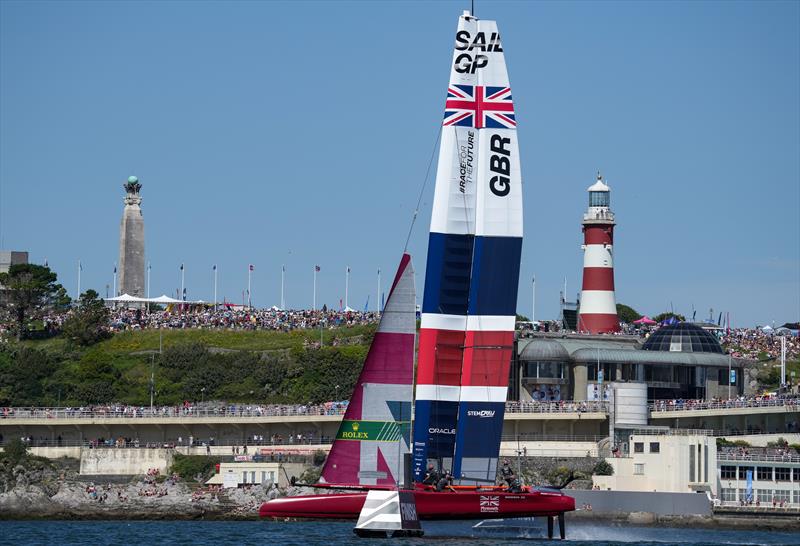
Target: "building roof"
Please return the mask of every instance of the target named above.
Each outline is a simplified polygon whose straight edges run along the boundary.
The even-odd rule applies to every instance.
[[[559,342],[551,339],[537,339],[527,344],[522,351],[519,357],[521,360],[532,361],[543,361],[547,360],[562,361],[566,361],[570,359],[569,351]]]
[[[605,363],[662,365],[675,365],[725,367],[729,366],[729,358],[725,355],[712,353],[692,352],[649,351],[629,349],[593,349],[586,348],[578,350],[571,354],[571,358],[576,362],[592,363],[599,361]],[[735,367],[741,367],[734,359],[731,364]]]
[[[713,353],[722,355],[726,353],[717,339],[713,334],[697,325],[685,322],[663,327],[653,332],[641,348],[647,351],[660,351],[688,353]]]

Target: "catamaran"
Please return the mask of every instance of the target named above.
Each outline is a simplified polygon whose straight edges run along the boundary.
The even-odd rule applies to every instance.
[[[495,21],[479,20],[466,11],[459,19],[442,128],[429,239],[419,341],[412,431],[412,403],[416,317],[413,267],[410,256],[404,253],[370,350],[317,486],[340,491],[334,494],[295,496],[268,501],[259,510],[262,517],[359,518],[369,491],[400,489],[413,492],[419,519],[485,519],[547,515],[549,532],[552,537],[553,516],[559,516],[562,539],[564,513],[575,509],[574,499],[556,490],[524,487],[520,490],[495,485],[513,345],[523,228],[521,175],[514,108],[501,39]],[[449,472],[455,479],[443,492],[421,482],[430,464],[440,473]]]

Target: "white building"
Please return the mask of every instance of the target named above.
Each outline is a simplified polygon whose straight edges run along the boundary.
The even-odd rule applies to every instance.
[[[709,492],[713,495],[717,495],[717,452],[715,438],[698,431],[670,430],[652,434],[642,433],[634,433],[629,438],[629,452],[626,456],[612,457],[606,459],[614,469],[614,476],[593,476],[594,484],[604,489],[631,491],[686,492]]]

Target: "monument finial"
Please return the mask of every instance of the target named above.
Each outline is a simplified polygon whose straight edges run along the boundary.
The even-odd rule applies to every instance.
[[[125,184],[123,184],[123,187],[128,194],[138,195],[140,190],[142,186],[139,182],[137,176],[130,176]]]

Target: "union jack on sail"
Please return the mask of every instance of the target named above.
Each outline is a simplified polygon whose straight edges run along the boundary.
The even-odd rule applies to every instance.
[[[449,86],[443,125],[448,126],[465,126],[479,128],[515,128],[516,124],[512,97],[510,87],[478,86],[453,84]]]

